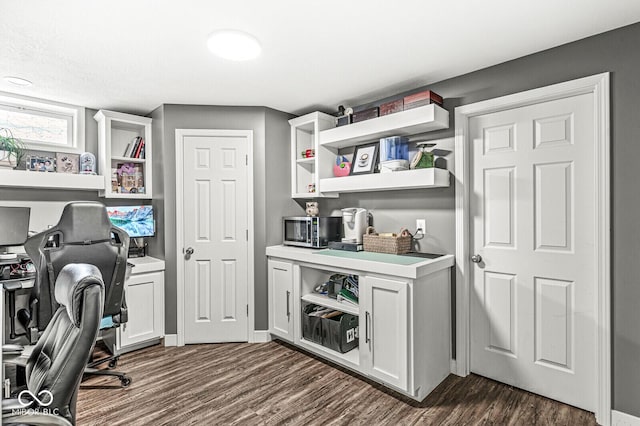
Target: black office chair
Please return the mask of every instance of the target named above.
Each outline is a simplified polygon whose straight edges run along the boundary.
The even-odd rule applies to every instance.
[[[94,265],[100,270],[105,284],[105,299],[102,325],[102,329],[117,327],[127,322],[127,311],[124,295],[129,237],[125,231],[111,224],[104,205],[97,202],[71,202],[64,207],[61,217],[57,225],[29,238],[24,246],[36,269],[36,280],[31,296],[31,315],[35,317],[38,330],[44,330],[57,306],[54,298],[54,283],[60,270],[68,263],[86,263]],[[131,384],[131,378],[122,372],[97,369],[97,365],[108,362],[111,369],[116,366],[119,356],[113,355],[90,363],[85,372],[89,375],[105,375],[118,377],[123,387]],[[32,322],[27,314],[19,312],[17,317]]]
[[[54,314],[30,355],[26,364],[27,389],[20,391],[17,398],[2,400],[3,413],[2,424],[57,425],[69,426],[75,423],[77,392],[87,363],[95,343],[101,321],[104,301],[104,286],[100,272],[95,266],[87,264],[68,264],[59,271],[55,284],[54,298],[59,307]],[[3,346],[3,354],[6,358],[12,351],[16,356],[21,353],[20,348],[15,345]]]

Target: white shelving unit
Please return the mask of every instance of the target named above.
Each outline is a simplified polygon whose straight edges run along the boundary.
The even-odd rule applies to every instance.
[[[301,298],[303,301],[311,303],[354,315],[359,315],[359,309],[358,305],[354,305],[347,303],[340,302],[335,299],[330,298],[324,295],[310,293],[302,296]]]
[[[333,361],[352,369],[358,369],[360,364],[360,353],[359,348],[355,348],[350,351],[345,353],[341,353],[333,350],[314,342],[308,340],[301,337],[298,342],[299,346],[308,350],[314,353],[319,354]]]
[[[327,169],[331,170],[333,160],[327,156],[319,157],[319,142],[318,135],[320,131],[331,128],[335,125],[335,117],[319,112],[314,112],[288,121],[291,127],[291,188],[292,198],[308,199],[322,197],[319,181],[320,177],[317,171]],[[312,158],[304,158],[301,153],[309,149],[314,150],[316,155]]]
[[[449,125],[449,112],[435,104],[428,105],[379,117],[348,125],[321,131],[319,137],[321,147],[344,148],[362,143],[375,141],[381,138],[391,136],[407,136],[424,133],[436,130],[447,129]]]
[[[449,128],[449,112],[436,104],[432,104],[340,127],[334,127],[334,117],[318,112],[313,113],[290,120],[291,128],[292,166],[292,198],[338,197],[340,193],[377,191],[422,188],[448,187],[450,183],[449,171],[441,169],[422,169],[382,174],[378,173],[363,175],[337,177],[333,176],[333,166],[340,149],[377,141],[381,138],[391,136],[409,136]],[[315,157],[311,159],[300,158],[303,149],[315,149]],[[309,184],[315,184],[316,194],[310,194],[307,189]]]
[[[448,187],[450,184],[450,178],[449,171],[444,169],[428,168],[386,173],[380,173],[321,179],[320,184],[324,193],[339,193],[379,191],[405,189]]]
[[[69,190],[77,190],[100,191],[104,190],[104,180],[102,176],[59,173],[33,172],[31,171],[7,169],[0,169],[0,187],[31,188]]]
[[[151,118],[105,110],[99,110],[93,118],[98,122],[99,141],[99,172],[102,176],[103,182],[103,190],[99,193],[106,198],[141,199],[152,199],[152,155]],[[127,177],[127,182],[121,181],[119,185],[115,183],[113,178],[114,170],[125,163],[131,163],[140,170],[139,175]],[[137,137],[142,137],[145,143],[145,158],[131,158],[125,155],[126,147]],[[123,192],[125,188],[131,191],[135,190],[137,192]]]

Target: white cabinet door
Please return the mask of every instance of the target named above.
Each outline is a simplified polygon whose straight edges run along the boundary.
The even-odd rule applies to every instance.
[[[125,292],[128,311],[128,322],[119,327],[121,348],[138,343],[153,339],[160,338],[164,335],[164,271],[132,275],[126,282]]]
[[[409,345],[408,324],[410,301],[410,283],[374,277],[366,276],[361,278],[361,288],[364,292],[361,302],[364,308],[364,317],[360,317],[361,328],[364,320],[364,334],[362,327],[360,333],[360,349],[365,373],[403,390],[408,390],[409,364]]]
[[[270,333],[289,341],[294,341],[293,288],[293,264],[274,260],[268,260],[269,303],[269,327]]]

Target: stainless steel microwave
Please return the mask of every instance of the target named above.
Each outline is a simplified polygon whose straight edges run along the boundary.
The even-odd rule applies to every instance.
[[[287,217],[283,218],[283,244],[287,245],[312,248],[322,248],[327,247],[329,241],[340,241],[342,236],[342,216],[331,216],[329,217]]]

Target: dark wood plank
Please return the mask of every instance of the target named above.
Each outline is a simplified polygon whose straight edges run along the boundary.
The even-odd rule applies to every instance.
[[[78,399],[77,425],[81,426],[98,425],[321,425],[443,425],[596,425],[594,414],[475,375],[462,378],[451,375],[423,401],[419,403],[350,372],[280,342],[258,344],[235,343],[206,345],[190,345],[182,348],[157,346],[121,356],[118,368],[133,377],[133,385],[124,389],[81,389]],[[83,387],[92,386],[118,385],[117,379],[94,377],[83,383]]]

